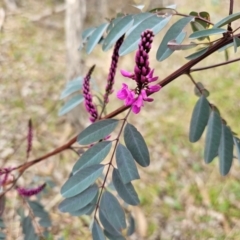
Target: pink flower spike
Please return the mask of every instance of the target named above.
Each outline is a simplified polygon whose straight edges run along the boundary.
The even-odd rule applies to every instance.
[[[159,85],[155,85],[153,86],[148,86],[149,90],[151,93],[156,92],[158,92],[161,88],[161,86]]]
[[[135,75],[125,70],[120,70],[121,73],[124,77],[133,78],[134,76]]]

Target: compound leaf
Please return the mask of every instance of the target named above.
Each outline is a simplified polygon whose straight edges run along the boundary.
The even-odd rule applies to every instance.
[[[91,53],[91,52],[98,43],[102,37],[103,33],[104,33],[108,26],[108,23],[104,23],[102,24],[94,30],[94,31],[91,35],[91,37],[90,37],[88,42],[87,45],[86,49],[88,54]]]
[[[195,106],[193,111],[191,120],[190,124],[190,128],[189,137],[190,142],[195,142],[199,140],[207,124],[209,116],[210,109],[208,101],[205,96],[202,95],[197,102]]]
[[[224,176],[229,173],[232,164],[233,156],[233,136],[230,128],[224,124],[222,124],[222,130],[221,139],[218,152],[219,157],[219,161],[220,171],[221,175]]]
[[[136,165],[132,156],[130,152],[126,147],[121,144],[120,143],[117,147],[116,154],[116,160],[118,169],[123,183],[125,184],[131,182],[131,181],[136,179],[140,179],[140,178]]]
[[[102,173],[104,166],[100,164],[96,164],[82,169],[80,170],[70,177],[62,187],[61,190],[61,194],[66,198],[72,197],[80,193],[86,189],[96,181],[96,180]]]
[[[207,164],[211,162],[218,154],[218,150],[220,142],[222,129],[221,119],[219,114],[215,111],[211,111],[211,113],[208,121],[206,138],[205,143],[204,155],[204,159]]]
[[[168,47],[168,43],[173,40],[177,38],[180,34],[185,26],[190,22],[192,21],[194,17],[186,17],[179,20],[170,27],[163,39],[158,49],[157,54],[157,59],[158,61],[162,61],[168,57],[173,53],[171,51]],[[178,43],[180,43],[179,41]]]
[[[104,235],[102,230],[96,221],[95,219],[93,224],[92,231],[93,240],[104,240],[106,239]]]
[[[91,147],[85,152],[83,154],[78,161],[77,161],[72,170],[73,174],[83,168],[86,167],[91,166],[89,165],[99,164],[103,161],[108,154],[111,148],[112,144],[112,142],[110,141],[102,141],[104,142],[100,142]]]
[[[69,213],[76,211],[85,207],[92,201],[97,194],[98,192],[98,187],[95,183],[93,186],[91,186],[79,194],[73,197],[68,198],[63,200],[58,207],[61,212],[71,212]],[[86,212],[88,212],[87,210]]]
[[[92,124],[85,129],[78,135],[77,142],[82,145],[86,145],[100,140],[109,135],[116,127],[119,121],[120,120],[114,119],[108,119],[104,120],[98,121]]]
[[[126,146],[131,153],[136,162],[143,167],[145,167],[149,166],[150,162],[150,158],[148,149],[144,139],[138,130],[132,125],[128,123],[125,128],[124,131],[124,139]]]
[[[140,202],[137,194],[131,182],[130,182],[126,184],[123,183],[119,172],[117,169],[114,169],[113,171],[112,178],[113,184],[117,192],[122,199],[127,203],[131,205],[138,205]]]
[[[125,215],[123,210],[118,201],[110,192],[106,191],[105,191],[102,196],[100,204],[100,208],[103,213],[108,221],[109,221],[114,228],[121,232],[121,230],[126,228],[126,224]]]

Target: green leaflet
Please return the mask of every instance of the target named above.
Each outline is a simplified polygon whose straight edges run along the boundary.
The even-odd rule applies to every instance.
[[[229,23],[230,23],[240,18],[240,13],[238,12],[239,13],[235,13],[231,15],[230,15],[216,23],[213,27],[214,28],[218,28],[228,24]]]
[[[139,42],[141,38],[141,33],[147,29],[150,29],[156,34],[162,30],[170,20],[172,16],[164,18],[162,17],[158,17],[154,14],[151,14],[153,15],[147,18],[143,21],[133,30],[132,30],[123,43],[119,50],[120,57],[127,54],[137,49]]]
[[[131,182],[131,181],[136,179],[140,179],[140,178],[136,165],[132,156],[130,152],[126,147],[121,144],[120,143],[117,147],[116,154],[116,160],[118,169],[123,183],[125,184]]]
[[[112,28],[116,26],[115,25],[125,16],[117,16],[116,18],[112,19],[106,31],[108,34]]]
[[[219,114],[215,111],[211,111],[211,113],[208,121],[206,138],[205,143],[204,155],[204,159],[207,164],[211,162],[218,154],[218,151],[221,137],[222,127],[221,119]]]
[[[85,129],[78,135],[77,142],[82,145],[85,145],[93,143],[102,139],[110,134],[116,127],[119,121],[120,120],[114,119],[108,119],[104,120],[98,121],[92,124]]]
[[[96,165],[92,165],[87,167],[80,170],[70,177],[62,187],[61,190],[61,194],[66,198],[72,197],[82,192],[95,182],[97,178],[101,176],[104,166],[105,165],[97,164]]]
[[[117,23],[110,31],[104,40],[103,43],[102,49],[105,51],[111,48],[114,43],[118,41],[117,40],[125,34],[128,29],[132,26],[134,20],[132,15],[127,15],[129,16],[124,17],[118,22]]]
[[[126,146],[131,153],[136,162],[143,167],[145,167],[149,166],[150,162],[150,157],[148,149],[144,139],[138,130],[132,125],[128,123],[125,127],[124,132],[124,139]]]
[[[127,203],[134,206],[139,204],[140,202],[137,194],[131,182],[130,182],[126,184],[123,183],[119,172],[117,169],[114,169],[113,171],[112,178],[113,184],[117,192],[122,199]]]
[[[48,213],[49,212],[46,212],[44,208],[39,202],[35,201],[28,201],[28,203],[34,214],[34,216],[40,218],[39,223],[42,227],[50,227],[52,225],[51,222],[50,217]]]
[[[1,232],[0,233],[0,239],[2,240],[6,239],[6,237],[5,233]]]
[[[99,210],[99,218],[101,222],[101,223],[106,230],[116,237],[117,236],[121,236],[121,229],[116,229],[112,224],[110,221],[111,220],[108,220],[104,212],[100,209]]]
[[[61,93],[60,99],[62,99],[68,96],[73,93],[81,90],[82,89],[83,77],[78,77],[77,79],[70,81],[67,83],[65,88]]]
[[[91,215],[92,213],[95,209],[98,198],[99,188],[98,191],[96,195],[95,196],[92,201],[85,206],[75,211],[70,210],[72,211],[68,212],[73,216]]]
[[[82,103],[84,99],[82,95],[83,94],[79,94],[73,97],[65,103],[63,107],[60,110],[58,114],[60,116],[61,116],[67,113],[73,109],[81,103]]]
[[[232,138],[234,139],[234,143],[236,147],[238,159],[240,163],[240,139],[236,137]]]
[[[222,124],[222,130],[221,139],[218,152],[219,158],[219,162],[220,172],[222,176],[225,176],[230,170],[232,164],[233,156],[233,136],[230,128],[224,124]]]
[[[197,58],[203,55],[203,54],[207,52],[208,48],[208,47],[204,48],[203,48],[196,52],[186,57],[184,57],[188,60],[192,60]]]
[[[24,236],[24,240],[38,240],[39,238],[35,233],[35,231],[32,223],[32,219],[28,216],[26,218],[25,216],[22,222],[22,228]]]
[[[83,31],[82,34],[82,41],[84,42],[88,41],[87,40],[92,34],[96,28],[94,27],[90,27],[92,28],[89,28]]]
[[[105,230],[104,229],[104,233],[106,237],[110,240],[127,240],[121,235],[116,236],[112,234]]]
[[[138,26],[146,19],[154,15],[148,12],[143,12],[145,13],[141,13],[133,15],[134,22],[133,23],[132,27],[126,32],[126,36],[127,36]]]
[[[81,169],[88,166],[96,164],[100,164],[106,157],[110,151],[112,144],[112,142],[110,141],[104,141],[96,144],[90,148],[85,152],[83,154],[80,158],[76,163],[73,168],[72,172],[75,173]]]
[[[123,210],[118,201],[110,192],[106,191],[105,191],[102,196],[100,204],[100,209],[103,213],[109,223],[116,229],[121,232],[121,230],[126,228],[126,224],[125,215]]]
[[[195,106],[193,111],[191,120],[190,124],[189,139],[190,142],[197,142],[201,137],[204,130],[206,126],[208,121],[209,115],[210,110],[209,103],[205,97],[205,96],[202,95],[197,102]]]
[[[193,17],[186,17],[179,20],[171,26],[165,35],[158,49],[157,54],[157,59],[158,61],[162,61],[171,55],[171,52],[170,54],[168,53],[167,55],[166,51],[168,51],[168,43],[173,40],[177,38],[182,31],[185,26],[195,18]]]
[[[170,43],[174,41],[176,45],[177,44],[180,45],[183,41],[186,35],[186,32],[181,32],[176,38],[176,39],[169,41],[167,45],[167,49],[165,50],[163,56],[162,54],[161,61],[162,61],[170,56],[175,50],[171,47],[170,48],[169,43],[172,44]]]
[[[240,39],[238,37],[234,37],[233,40],[234,48],[235,54],[237,51],[237,49],[240,45]]]
[[[218,29],[212,28],[211,29],[207,29],[199,31],[193,33],[188,37],[191,39],[195,39],[203,37],[207,37],[212,35],[221,34],[227,32],[227,30],[226,29],[222,29],[216,28]]]
[[[78,194],[73,197],[68,198],[63,200],[58,207],[61,212],[71,212],[69,213],[76,211],[85,207],[92,201],[97,194],[98,192],[98,187],[95,183],[93,186],[91,186],[79,194]]]
[[[92,231],[93,240],[104,240],[106,239],[104,235],[102,230],[96,221],[95,219],[93,224]]]
[[[129,213],[128,221],[129,225],[127,231],[127,236],[131,236],[135,231],[135,221],[132,215],[130,214]]]
[[[94,48],[98,43],[102,37],[103,34],[108,26],[108,23],[104,23],[102,24],[94,30],[94,31],[89,39],[89,41],[88,41],[86,49],[88,54],[90,54]]]

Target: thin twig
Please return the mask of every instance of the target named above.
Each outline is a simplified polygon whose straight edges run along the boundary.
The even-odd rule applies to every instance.
[[[235,62],[240,61],[240,58],[236,58],[236,59],[231,60],[217,64],[211,65],[206,67],[194,68],[189,71],[191,72],[200,71],[213,68],[229,64]]]
[[[199,86],[195,81],[190,73],[187,74],[188,76],[191,80],[195,86],[199,91],[202,95],[203,94],[202,90]]]

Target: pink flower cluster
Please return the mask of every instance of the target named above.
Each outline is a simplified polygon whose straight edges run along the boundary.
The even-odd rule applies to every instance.
[[[153,98],[148,98],[148,94],[159,91],[162,86],[158,85],[149,86],[149,83],[156,81],[158,78],[153,76],[154,72],[154,69],[150,69],[149,64],[149,58],[148,54],[151,48],[152,41],[154,36],[152,30],[145,30],[141,35],[141,42],[139,43],[139,47],[135,57],[135,62],[136,64],[134,69],[134,73],[130,73],[124,70],[121,70],[121,74],[125,77],[129,78],[136,81],[137,87],[134,89],[129,89],[127,84],[123,83],[122,89],[117,92],[117,97],[120,99],[125,101],[125,105],[127,106],[131,105],[132,110],[135,114],[139,113],[141,109],[144,105],[144,101],[151,102],[153,101]]]

